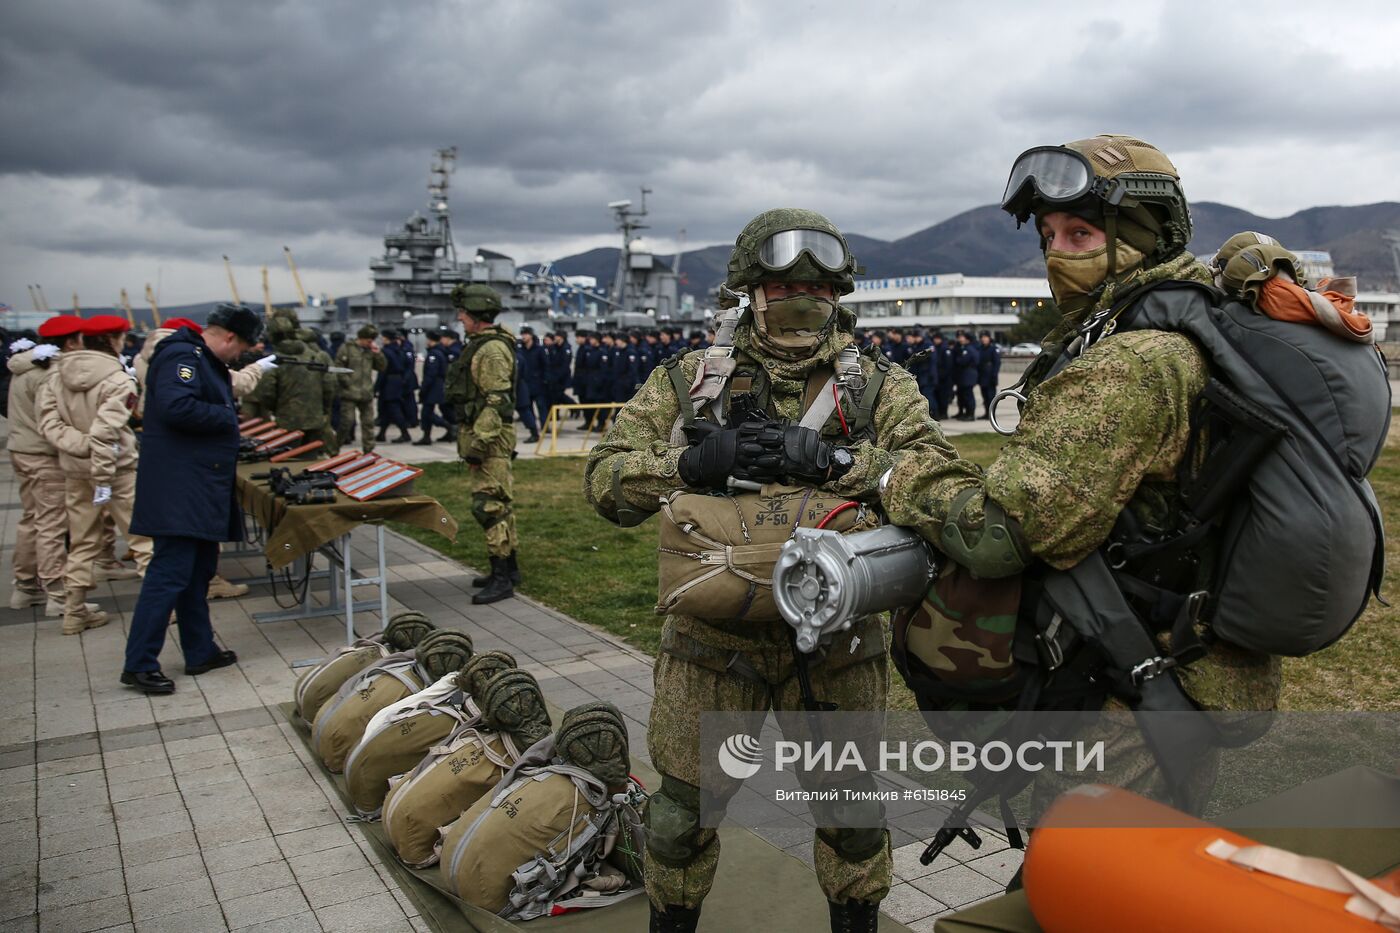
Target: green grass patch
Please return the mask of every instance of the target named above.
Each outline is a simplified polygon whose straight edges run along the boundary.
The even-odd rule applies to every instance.
[[[582,458],[517,460],[514,473],[523,593],[580,620],[599,627],[654,655],[658,646],[662,618],[653,612],[656,596],[656,527],[653,520],[631,529],[619,529],[597,516],[582,495]],[[1304,659],[1290,659],[1285,663],[1284,708],[1314,710],[1400,710],[1400,584],[1400,569],[1392,560],[1385,590],[1398,608],[1372,604],[1350,633],[1335,646]],[[418,492],[436,497],[461,523],[458,541],[452,545],[434,533],[397,525],[396,530],[477,569],[488,566],[482,537],[471,513],[464,468],[454,464],[429,464],[415,486]],[[1371,478],[1384,511],[1387,527],[1400,529],[1400,445],[1388,446]],[[976,434],[952,439],[962,455],[985,465],[993,459],[1004,441],[994,434]],[[892,679],[891,708],[915,709],[914,700],[895,675]],[[1307,546],[1307,542],[1281,542],[1281,546]]]

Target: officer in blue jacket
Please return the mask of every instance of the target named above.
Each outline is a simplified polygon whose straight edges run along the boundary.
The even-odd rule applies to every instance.
[[[419,398],[421,406],[420,422],[423,432],[422,438],[414,443],[420,446],[433,444],[432,432],[435,427],[449,428],[449,423],[443,413],[445,398],[445,379],[449,358],[442,344],[442,334],[440,330],[426,330],[425,337],[427,344]]]
[[[175,614],[187,674],[196,675],[236,663],[235,652],[220,649],[214,641],[207,603],[208,585],[216,570],[220,542],[243,539],[243,521],[235,490],[235,471],[239,449],[239,424],[227,365],[257,342],[261,326],[258,314],[244,306],[223,304],[210,313],[202,335],[184,326],[159,343],[148,365],[144,419],[131,532],[153,538],[154,549],[131,620],[121,682],[150,694],[172,694],[175,683],[163,674],[158,662],[171,613]],[[274,367],[270,356],[251,365]]]
[[[520,378],[528,386],[530,402],[540,426],[546,425],[551,401],[548,379],[549,364],[546,351],[539,341],[533,329],[529,325],[521,327],[518,343],[517,358],[521,361]]]
[[[905,365],[916,379],[920,392],[928,401],[931,412],[936,411],[937,355],[926,341],[923,331],[915,329],[906,336],[905,343],[908,353]],[[918,357],[928,351],[922,359]]]
[[[983,421],[989,419],[992,405],[997,389],[1001,360],[1000,349],[993,341],[989,332],[983,330],[979,336],[978,351],[979,355],[978,374],[978,382],[984,405]]]
[[[551,405],[563,405],[572,403],[568,393],[572,360],[572,351],[567,341],[567,336],[560,331],[546,337],[546,352],[548,360],[547,386]]]

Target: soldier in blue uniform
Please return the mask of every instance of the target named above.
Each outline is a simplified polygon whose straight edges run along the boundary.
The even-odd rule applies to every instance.
[[[458,359],[462,351],[462,344],[455,329],[451,326],[443,325],[438,328],[441,347],[447,362],[443,370],[445,384],[445,375],[449,366]],[[447,427],[440,440],[455,442],[458,434],[458,429],[453,406],[446,404],[444,399],[441,410],[447,422]]]
[[[935,396],[936,406],[933,412],[935,418],[940,421],[947,419],[949,407],[954,395],[954,382],[953,347],[940,332],[935,331],[931,339],[934,348],[937,370],[935,386]]]
[[[965,421],[975,420],[976,400],[975,390],[978,383],[978,366],[980,355],[972,343],[971,337],[964,331],[959,331],[956,336],[957,345],[953,350],[953,366],[957,392],[958,410],[956,420]]]
[[[381,352],[385,359],[386,368],[378,374],[375,387],[377,396],[380,427],[377,437],[377,441],[385,441],[388,429],[391,425],[397,427],[400,433],[395,442],[410,442],[411,438],[408,432],[409,420],[404,403],[404,391],[408,376],[411,372],[411,357],[398,340],[398,331],[387,329],[382,333],[385,339]]]
[[[450,361],[442,345],[442,334],[437,330],[425,331],[427,346],[424,362],[420,393],[422,437],[414,445],[430,445],[433,441],[432,432],[435,427],[450,428],[449,421],[443,416],[446,369]]]
[[[905,345],[908,351],[908,359],[915,359],[921,353],[928,351],[927,355],[920,361],[906,366],[916,378],[920,392],[928,402],[931,412],[935,411],[938,368],[937,367],[937,354],[933,352],[931,345],[926,341],[923,331],[915,329],[908,334],[905,340]]]
[[[572,350],[564,333],[556,332],[548,337],[549,344],[546,348],[548,363],[547,385],[550,405],[564,405],[571,404],[572,400],[568,394],[571,382]]]
[[[547,353],[531,327],[525,326],[520,329],[517,347],[517,358],[519,365],[519,378],[528,388],[529,404],[537,418],[537,423],[541,426],[547,423],[550,404],[550,392],[548,384],[548,360]],[[532,430],[532,436],[537,433]]]
[[[993,340],[989,332],[984,331],[979,334],[979,346],[978,380],[984,407],[983,420],[990,419],[991,408],[997,389],[1001,360],[1000,350]]]
[[[148,364],[143,428],[131,532],[153,538],[153,551],[131,619],[121,683],[151,694],[172,694],[176,684],[161,672],[158,659],[174,612],[187,674],[197,675],[236,663],[236,654],[215,644],[208,609],[208,585],[216,570],[220,541],[242,540],[243,521],[235,489],[235,471],[239,446],[238,423],[228,366],[257,341],[261,325],[258,315],[247,307],[225,304],[211,312],[201,335],[183,327],[160,342]],[[276,364],[269,358],[256,364],[270,369]]]

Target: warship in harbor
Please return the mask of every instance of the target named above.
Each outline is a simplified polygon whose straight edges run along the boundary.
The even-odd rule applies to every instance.
[[[652,254],[638,234],[645,227],[647,189],[643,187],[640,207],[634,210],[629,199],[608,204],[624,240],[612,286],[604,291],[593,277],[559,275],[548,262],[532,268],[518,267],[512,257],[484,248],[460,256],[453,237],[448,195],[457,153],[456,146],[437,150],[430,168],[427,214],[418,212],[386,231],[383,254],[370,262],[374,290],[348,299],[348,325],[371,322],[380,327],[430,327],[456,320],[449,296],[458,284],[487,284],[500,294],[504,310],[500,320],[509,327],[531,324],[548,330],[596,326],[638,326],[657,319],[679,320],[686,317],[679,306],[678,272]]]

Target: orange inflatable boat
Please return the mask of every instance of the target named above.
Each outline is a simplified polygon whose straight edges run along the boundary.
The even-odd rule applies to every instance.
[[[1371,933],[1400,930],[1400,869],[1378,878],[1365,879],[1328,860],[1305,857],[1261,844],[1121,789],[1091,785],[1066,793],[1053,804],[1030,839],[1024,867],[1024,886],[1030,907],[1045,933]]]

